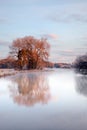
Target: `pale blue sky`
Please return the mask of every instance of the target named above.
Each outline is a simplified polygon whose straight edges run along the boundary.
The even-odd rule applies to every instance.
[[[76,57],[77,56],[86,52],[87,52],[87,0],[14,0],[0,0],[0,57],[2,58],[4,57],[8,54],[9,50],[9,46],[15,38],[22,37],[31,35],[36,37],[37,38],[44,37],[42,36],[47,37],[49,42],[51,46],[50,56],[50,60],[56,62],[73,62]]]

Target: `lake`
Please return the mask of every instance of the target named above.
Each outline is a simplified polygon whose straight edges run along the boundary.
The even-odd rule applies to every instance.
[[[13,76],[9,76],[4,78],[0,78],[0,130],[87,130],[87,76],[82,76],[84,75],[76,74],[73,70],[65,69],[67,70],[61,69],[56,69],[52,70],[42,71],[22,72],[17,74]]]

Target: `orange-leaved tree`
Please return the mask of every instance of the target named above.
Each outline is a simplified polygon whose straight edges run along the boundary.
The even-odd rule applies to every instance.
[[[20,69],[27,68],[25,69],[30,69],[43,68],[44,64],[48,59],[49,55],[49,52],[50,46],[46,39],[40,38],[42,39],[37,39],[31,36],[27,36],[23,38],[19,38],[13,41],[12,46],[10,46],[11,52],[10,51],[11,56],[14,56],[17,60],[17,65]]]

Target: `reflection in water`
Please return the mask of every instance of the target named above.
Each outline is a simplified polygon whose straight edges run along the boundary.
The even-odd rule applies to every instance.
[[[15,102],[21,105],[31,106],[37,103],[39,103],[46,104],[49,100],[51,96],[50,95],[48,83],[47,77],[42,74],[35,74],[27,75],[29,74],[23,75],[23,74],[17,77],[18,78],[13,79],[15,83],[16,82],[18,84],[17,86],[13,86],[14,84],[11,86],[10,87],[11,95],[13,98],[14,102]]]
[[[85,96],[87,96],[87,76],[79,76],[77,77],[76,78],[76,88],[77,92]]]
[[[87,98],[86,98],[80,94],[76,93],[78,92],[87,95],[86,86],[87,88],[87,77],[81,76],[76,75],[72,70],[68,70],[60,69],[59,70],[48,72],[35,72],[23,73],[12,76],[6,78],[0,79],[0,116],[0,130],[87,130]],[[30,106],[34,105],[36,106],[34,107],[28,108],[30,107],[20,107],[20,105],[25,106]],[[48,104],[43,107],[43,105],[39,105],[47,102]],[[50,99],[51,103],[49,103],[48,102]],[[55,102],[55,96],[57,100]],[[75,86],[76,83],[76,88]]]

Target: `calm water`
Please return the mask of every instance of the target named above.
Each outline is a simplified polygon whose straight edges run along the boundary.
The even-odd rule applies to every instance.
[[[3,78],[0,79],[0,130],[87,130],[87,77],[85,76],[75,74],[72,70],[64,70],[60,69],[58,70],[41,72],[37,72],[21,73],[14,76]]]

